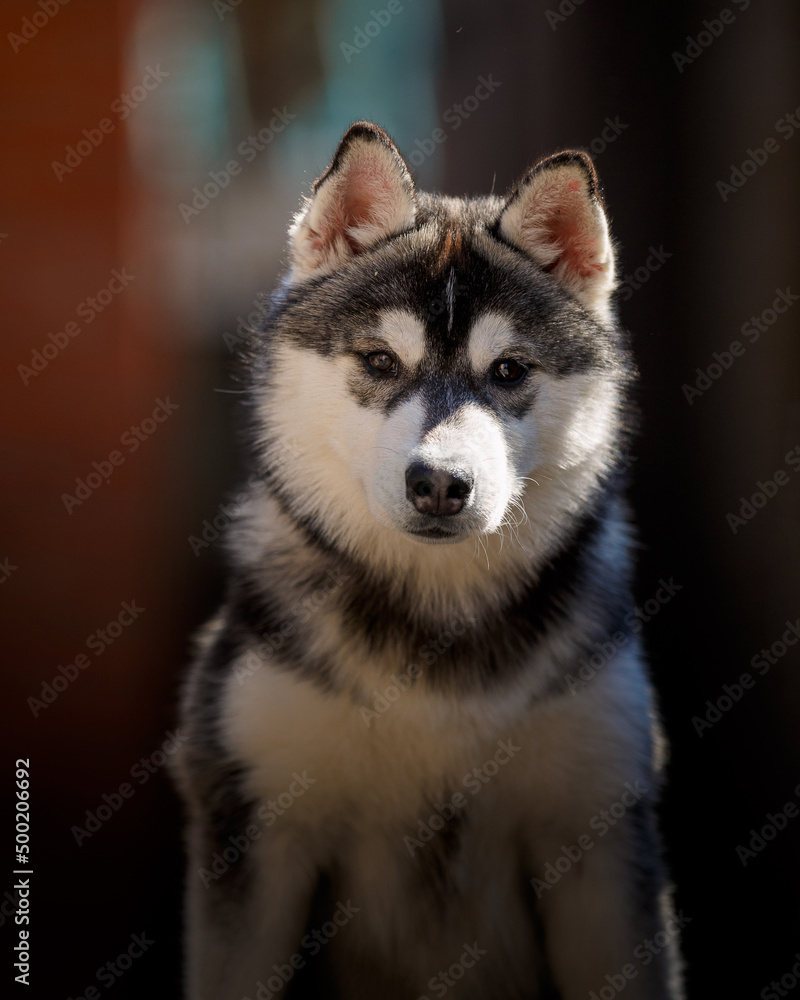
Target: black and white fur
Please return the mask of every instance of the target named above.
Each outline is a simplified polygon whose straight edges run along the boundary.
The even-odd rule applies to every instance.
[[[290,228],[291,267],[251,345],[249,398],[255,471],[244,510],[230,535],[231,576],[226,604],[206,629],[184,695],[182,719],[189,736],[176,771],[188,811],[188,995],[191,1000],[235,1000],[276,995],[403,1000],[443,995],[439,973],[457,965],[467,943],[484,953],[445,988],[455,998],[585,1000],[632,962],[637,974],[625,982],[626,1000],[680,997],[679,966],[653,813],[663,755],[651,691],[630,614],[631,541],[620,460],[630,425],[628,396],[634,368],[611,303],[615,259],[592,162],[584,153],[564,152],[538,162],[507,197],[451,198],[417,192],[401,155],[381,128],[362,121],[351,127]],[[556,883],[534,893],[535,880],[585,833],[594,843]],[[592,835],[591,818],[620,800],[628,786],[646,790],[603,836]],[[340,902],[357,914],[315,950],[306,934],[329,920]],[[614,635],[614,651],[589,682],[574,684],[581,662]],[[464,778],[495,757],[501,745],[513,749],[474,792]],[[636,961],[636,948],[666,927],[671,942],[645,963]],[[419,849],[408,848],[426,824],[432,835]],[[314,782],[295,796],[298,774]],[[460,791],[465,805],[446,809]]]

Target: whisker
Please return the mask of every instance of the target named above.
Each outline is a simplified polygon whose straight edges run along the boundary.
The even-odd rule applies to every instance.
[[[484,551],[486,557],[487,565],[487,569],[490,569],[489,553],[486,545],[482,537],[482,532],[476,536],[482,547]]]

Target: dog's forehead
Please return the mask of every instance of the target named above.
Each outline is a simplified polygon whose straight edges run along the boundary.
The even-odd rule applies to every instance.
[[[492,241],[478,226],[466,224],[455,218],[428,220],[407,238],[391,244],[367,286],[361,288],[377,316],[376,333],[412,363],[423,358],[448,363],[470,360],[479,368],[487,362],[487,353],[520,338],[525,326],[537,313],[546,311],[546,304],[532,308],[531,298],[535,293],[529,282],[521,281],[500,262],[491,259]]]

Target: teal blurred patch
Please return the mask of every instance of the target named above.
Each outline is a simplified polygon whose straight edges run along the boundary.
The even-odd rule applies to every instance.
[[[357,0],[330,0],[320,5],[319,42],[326,77],[321,91],[310,96],[307,103],[291,110],[300,112],[281,145],[275,149],[276,160],[295,177],[305,173],[311,181],[325,168],[342,134],[354,120],[369,119],[384,127],[404,153],[413,147],[415,140],[429,136],[438,123],[436,90],[442,55],[442,20],[439,0],[380,0],[370,7]],[[443,172],[442,155],[432,155],[413,172],[421,187],[437,187]]]

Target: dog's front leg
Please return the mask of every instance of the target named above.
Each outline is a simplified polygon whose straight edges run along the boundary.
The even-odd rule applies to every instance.
[[[685,918],[674,917],[668,902],[650,806],[643,802],[601,836],[581,840],[570,836],[549,840],[546,850],[550,866],[546,869],[550,877],[533,880],[544,921],[546,946],[552,974],[564,1000],[587,1000],[624,993],[626,1000],[678,1000],[682,997],[678,937]],[[541,860],[540,871],[545,870],[544,855],[537,851]]]
[[[187,892],[187,1000],[239,1000],[265,996],[280,997],[294,973],[293,956],[297,956],[317,876],[302,860],[289,837],[264,835],[229,865],[218,840],[210,836],[206,824],[194,820],[189,829],[189,860]],[[223,874],[216,875],[213,859],[215,852],[224,860],[215,867]]]

